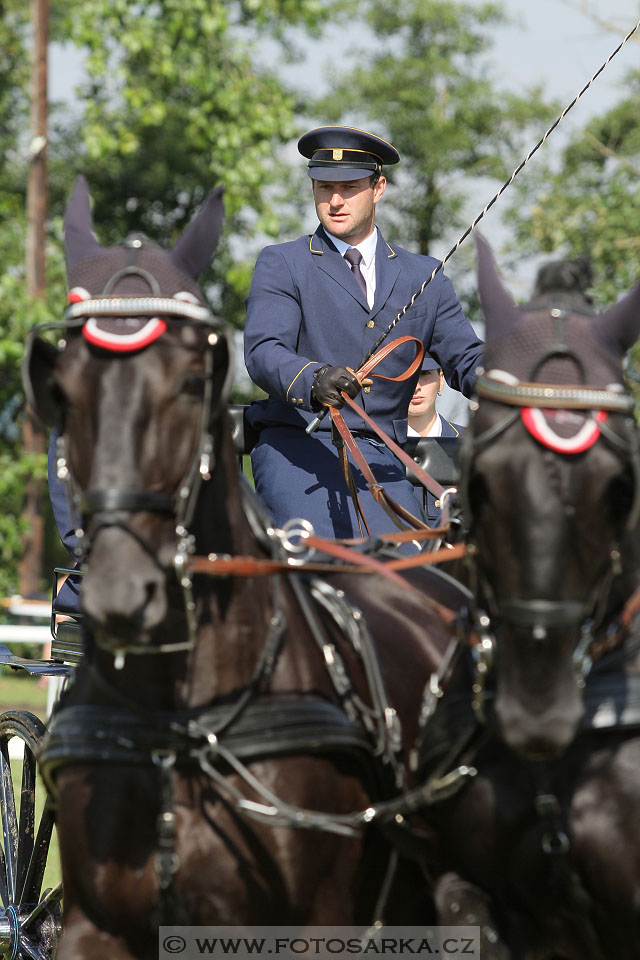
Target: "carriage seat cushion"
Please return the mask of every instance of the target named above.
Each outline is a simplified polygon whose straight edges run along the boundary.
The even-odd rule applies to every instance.
[[[456,459],[459,441],[458,437],[419,437],[417,438],[409,438],[403,445],[405,450],[425,472],[444,487],[457,486],[459,474]],[[415,485],[420,485],[418,481],[406,467],[407,478]]]

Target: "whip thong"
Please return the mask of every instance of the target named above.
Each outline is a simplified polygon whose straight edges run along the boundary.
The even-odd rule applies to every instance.
[[[427,286],[431,282],[500,197],[564,118],[586,92],[611,61],[638,30],[640,26],[640,19],[574,98],[545,132],[538,142],[514,170],[508,179],[460,237],[455,244],[411,298],[377,340],[363,359],[358,369],[364,365],[378,349]],[[309,435],[314,432],[327,414],[329,408],[325,407],[307,426],[306,431]]]

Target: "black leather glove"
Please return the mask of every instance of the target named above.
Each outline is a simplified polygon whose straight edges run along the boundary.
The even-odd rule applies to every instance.
[[[317,410],[324,406],[331,406],[337,408],[344,406],[344,401],[340,395],[342,390],[354,399],[361,389],[361,384],[353,373],[343,366],[333,366],[326,364],[315,372],[311,389],[311,403],[312,409]]]

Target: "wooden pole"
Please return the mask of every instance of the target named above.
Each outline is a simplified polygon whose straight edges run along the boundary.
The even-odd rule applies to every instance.
[[[47,214],[47,61],[49,0],[32,0],[33,55],[31,78],[31,134],[30,149],[31,159],[27,189],[26,282],[28,297],[35,299],[43,298],[46,289],[45,267],[46,218]],[[42,482],[31,480],[28,484],[23,518],[27,525],[22,559],[19,569],[19,589],[22,596],[31,597],[39,593],[42,573],[44,530],[41,502],[44,490]],[[45,434],[34,413],[27,408],[23,430],[23,446],[26,453],[43,453],[45,449]]]

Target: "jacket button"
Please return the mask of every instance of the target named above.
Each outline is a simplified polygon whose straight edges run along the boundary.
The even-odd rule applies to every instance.
[[[372,328],[375,326],[375,322],[372,320],[368,320],[370,321],[367,321],[366,325],[368,328]]]
[[[371,392],[371,386],[368,385],[363,387],[363,391],[368,394],[369,393]]]

